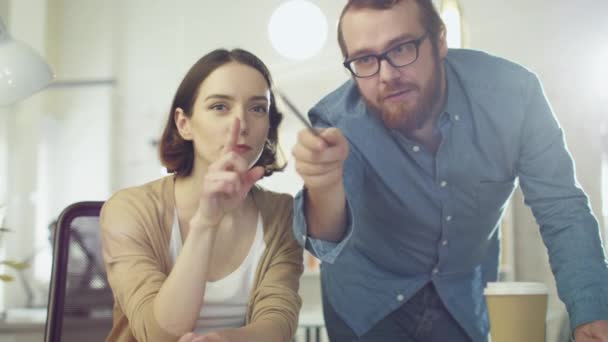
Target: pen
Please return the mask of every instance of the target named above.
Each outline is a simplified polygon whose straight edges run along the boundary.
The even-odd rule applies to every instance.
[[[316,136],[320,136],[319,132],[312,127],[312,126],[305,117],[292,103],[284,94],[276,89],[273,89],[275,96],[280,98],[294,115]]]

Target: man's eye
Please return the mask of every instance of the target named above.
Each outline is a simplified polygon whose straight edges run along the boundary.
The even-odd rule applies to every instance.
[[[359,58],[357,61],[358,64],[363,65],[367,65],[375,63],[375,58],[371,56],[366,56]]]
[[[412,44],[406,43],[408,44],[403,44],[396,47],[392,50],[392,52],[398,54],[402,54],[410,52],[411,48],[412,48]]]

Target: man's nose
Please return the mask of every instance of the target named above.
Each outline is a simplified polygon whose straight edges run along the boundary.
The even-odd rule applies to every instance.
[[[381,80],[386,82],[391,81],[399,77],[400,75],[400,71],[395,67],[390,64],[387,59],[382,59],[379,63],[379,72],[380,78]]]

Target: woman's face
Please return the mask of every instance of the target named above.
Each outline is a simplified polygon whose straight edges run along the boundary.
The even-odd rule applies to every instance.
[[[176,111],[176,123],[181,135],[184,139],[193,141],[195,156],[195,167],[202,166],[206,169],[208,165],[218,159],[224,146],[228,142],[230,130],[236,119],[240,119],[240,132],[234,151],[240,154],[251,166],[255,163],[261,154],[269,131],[269,116],[270,92],[267,82],[261,73],[253,67],[235,62],[230,62],[213,71],[200,85],[197,97],[193,107],[193,112],[190,118],[186,117],[179,107]]]

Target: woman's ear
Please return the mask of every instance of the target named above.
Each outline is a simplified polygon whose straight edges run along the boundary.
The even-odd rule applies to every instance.
[[[189,141],[193,140],[191,129],[190,120],[186,115],[182,109],[178,107],[174,113],[174,119],[179,133],[182,138]]]

